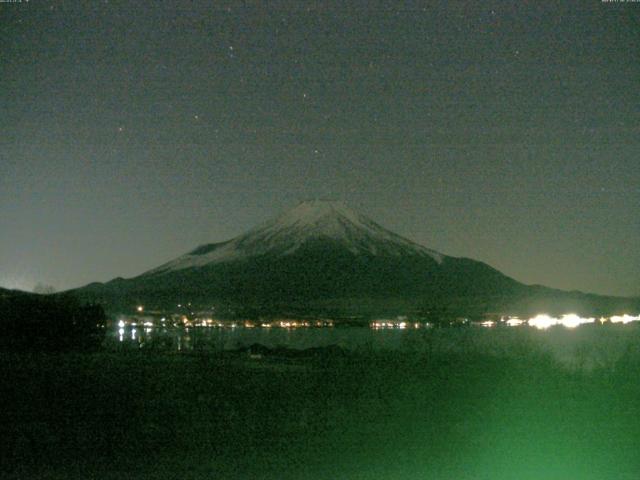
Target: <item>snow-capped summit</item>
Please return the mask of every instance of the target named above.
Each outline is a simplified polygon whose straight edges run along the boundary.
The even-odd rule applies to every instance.
[[[202,245],[189,253],[146,273],[156,274],[270,254],[281,256],[293,254],[313,241],[327,241],[344,248],[354,255],[364,254],[393,256],[414,255],[429,257],[438,263],[442,263],[443,255],[413,242],[385,229],[367,217],[346,206],[342,201],[311,200],[302,202],[292,209],[234,239],[222,243]]]
[[[320,200],[308,200],[299,203],[296,207],[283,213],[267,223],[272,224],[278,224],[281,228],[285,228],[293,226],[302,227],[314,227],[325,221],[341,217],[357,224],[362,221],[362,216],[353,210],[347,207],[345,203],[340,201]]]

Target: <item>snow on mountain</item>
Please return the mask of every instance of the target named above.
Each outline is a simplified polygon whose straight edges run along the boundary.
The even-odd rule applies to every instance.
[[[281,255],[291,255],[310,242],[317,240],[329,240],[347,249],[353,254],[383,255],[392,256],[411,255],[428,256],[438,263],[443,261],[443,255],[413,242],[383,228],[365,216],[349,208],[343,202],[313,200],[302,202],[296,207],[232,240],[225,242],[200,246],[191,252],[144,274],[151,275],[243,259],[266,254]]]

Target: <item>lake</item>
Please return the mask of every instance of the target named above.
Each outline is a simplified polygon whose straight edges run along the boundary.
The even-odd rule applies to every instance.
[[[626,353],[640,350],[640,324],[635,323],[626,325],[586,325],[573,329],[558,326],[543,331],[527,327],[496,327],[492,328],[470,327],[434,329],[401,329],[397,328],[377,329],[366,327],[284,328],[247,328],[240,326],[233,328],[214,328],[208,327],[174,328],[123,325],[114,327],[108,332],[104,347],[110,351],[131,350],[155,350],[181,352],[203,351],[216,352],[244,349],[254,344],[260,344],[270,348],[281,347],[301,350],[311,348],[335,346],[352,351],[405,351],[435,353],[478,353],[505,356],[517,356],[525,352],[537,351],[549,354],[556,360],[570,368],[591,369],[601,367],[610,367]]]

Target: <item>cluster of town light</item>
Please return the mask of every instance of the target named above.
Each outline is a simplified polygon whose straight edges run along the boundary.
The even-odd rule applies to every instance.
[[[229,321],[215,320],[210,318],[200,319],[193,321],[188,320],[184,316],[183,321],[184,326],[189,326],[212,327],[223,328],[227,327],[232,328],[240,327],[249,328],[254,328],[258,327],[265,328],[272,328],[272,327],[289,329],[294,328],[325,327],[333,327],[333,321],[329,320],[317,320],[313,321],[305,320],[284,320],[262,321],[259,322],[248,320],[238,322],[236,321]]]
[[[593,324],[597,321],[603,324],[608,322],[613,323],[620,323],[625,324],[636,321],[640,321],[640,315],[634,316],[626,314],[622,315],[616,315],[609,317],[602,317],[598,320],[592,317],[581,317],[575,314],[566,314],[559,317],[554,317],[544,314],[540,314],[527,320],[522,320],[516,317],[506,319],[502,319],[502,322],[509,326],[517,326],[526,325],[543,330],[556,326],[561,326],[572,329],[585,324]],[[481,323],[482,326],[489,327],[494,327],[497,323],[492,321],[486,321]]]
[[[598,320],[592,317],[580,317],[579,315],[571,313],[556,317],[545,314],[540,314],[527,320],[516,317],[503,318],[499,321],[487,320],[480,322],[471,322],[467,319],[462,319],[454,323],[464,325],[476,325],[489,328],[503,325],[511,327],[528,326],[539,329],[544,330],[554,326],[560,326],[572,329],[584,324],[593,324],[597,322],[603,324],[608,322],[625,324],[636,321],[640,321],[640,315],[634,316],[626,314],[618,316],[602,317]],[[415,329],[433,326],[429,323],[411,322],[404,320],[375,320],[370,323],[370,327],[375,330],[386,329]]]
[[[612,323],[621,323],[625,324],[636,321],[640,321],[640,315],[636,316],[635,317],[627,314],[625,314],[621,316],[613,316],[608,319]]]
[[[489,328],[501,325],[512,327],[527,325],[531,327],[543,330],[556,326],[560,326],[572,329],[584,324],[604,323],[623,324],[640,321],[640,315],[634,316],[627,314],[602,317],[597,320],[592,317],[581,317],[577,314],[569,313],[556,318],[546,314],[539,314],[527,320],[516,317],[503,317],[498,321],[490,320],[470,323]],[[299,320],[287,319],[255,322],[250,320],[240,321],[242,322],[217,320],[210,318],[202,318],[191,320],[183,315],[173,321],[173,325],[177,327],[203,327],[234,328],[238,327],[251,328],[257,327],[268,328],[277,327],[275,328],[333,327],[333,320]],[[433,326],[428,322],[423,323],[409,321],[406,316],[400,316],[395,319],[376,320],[369,323],[372,329],[415,329]],[[148,319],[143,322],[130,322],[123,320],[118,321],[119,335],[123,335],[125,326],[129,325],[133,327],[140,325],[149,328],[157,325]],[[461,319],[461,324],[470,325],[469,319]],[[135,309],[141,314],[144,310],[144,306],[139,306]],[[163,327],[166,325],[167,318],[163,317],[160,321]]]
[[[595,322],[595,318],[584,318],[574,314],[567,314],[557,318],[545,314],[541,314],[532,318],[528,321],[528,325],[540,329],[545,329],[559,325],[569,328],[575,328],[583,324],[591,324]]]
[[[290,329],[294,328],[331,327],[335,326],[333,320],[282,320],[262,321],[258,322],[249,320],[241,321],[217,320],[210,318],[199,318],[192,320],[185,316],[181,316],[177,319],[170,320],[169,325],[186,328],[195,327],[234,328],[254,328],[258,327],[265,328],[281,328]],[[145,326],[145,330],[159,325],[149,320],[139,321],[135,319],[130,320],[120,319],[117,324],[120,330],[121,336],[124,332],[124,328],[128,326],[132,327]],[[167,317],[160,318],[160,326],[167,327]]]
[[[370,323],[370,327],[374,329],[390,329],[388,328],[397,329],[416,329],[421,328],[424,326],[428,326],[431,324],[424,324],[417,322],[412,322],[392,320],[377,320]]]

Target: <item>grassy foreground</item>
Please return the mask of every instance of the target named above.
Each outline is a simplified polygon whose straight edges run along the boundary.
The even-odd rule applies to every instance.
[[[585,373],[567,372],[545,355],[529,351],[509,358],[480,355],[430,355],[422,353],[330,353],[295,359],[279,358],[252,360],[241,354],[176,355],[167,353],[5,354],[0,355],[0,423],[2,478],[163,479],[430,479],[441,480],[640,479],[640,363],[628,358],[609,369]]]

